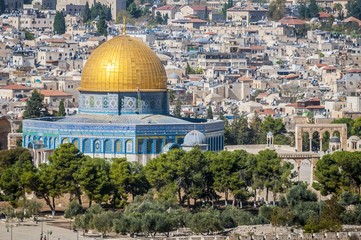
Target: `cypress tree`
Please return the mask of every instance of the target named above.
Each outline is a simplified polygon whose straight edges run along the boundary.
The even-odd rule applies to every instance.
[[[99,19],[97,23],[97,30],[98,34],[102,35],[107,36],[107,25],[105,15],[103,11],[101,11],[99,17]]]
[[[89,21],[91,17],[91,13],[90,8],[88,2],[86,2],[85,7],[82,14],[84,24],[85,23]]]
[[[106,19],[107,21],[111,21],[112,19],[112,17],[111,8],[104,5],[104,9],[106,10],[104,10],[106,14]]]
[[[57,11],[55,17],[53,26],[54,30],[54,34],[64,34],[66,32],[65,19],[62,13],[62,12]]]
[[[177,117],[181,117],[181,102],[178,100],[175,107],[173,111],[173,115]]]
[[[0,0],[0,14],[3,14],[5,11],[5,0]]]
[[[213,119],[213,111],[211,106],[209,106],[207,112],[207,119]]]
[[[66,114],[65,109],[64,102],[62,99],[59,104],[58,113],[57,115],[60,116],[65,116]]]
[[[47,115],[47,110],[46,110],[44,105],[43,102],[44,97],[36,90],[35,89],[32,93],[32,94],[28,100],[27,101],[27,105],[26,109],[24,113],[24,118],[35,118],[45,116]],[[45,112],[44,110],[45,108]]]

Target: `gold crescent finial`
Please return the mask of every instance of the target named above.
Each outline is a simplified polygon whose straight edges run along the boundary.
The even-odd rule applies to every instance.
[[[126,12],[124,11],[123,19],[122,34],[122,35],[126,35]]]

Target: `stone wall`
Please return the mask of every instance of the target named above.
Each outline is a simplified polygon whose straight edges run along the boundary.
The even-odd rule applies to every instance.
[[[337,240],[348,240],[352,236],[356,236],[355,240],[356,239],[361,239],[361,232],[333,232],[329,233],[317,233],[313,234],[309,233],[298,234],[292,233],[294,234],[266,235],[250,235],[228,236],[198,236],[176,237],[160,237],[150,238],[150,240],[298,240],[305,239],[303,240],[314,239]]]

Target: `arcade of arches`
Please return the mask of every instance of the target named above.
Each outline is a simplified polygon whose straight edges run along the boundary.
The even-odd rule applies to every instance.
[[[295,136],[296,152],[303,152],[307,150],[311,152],[312,151],[318,152],[319,151],[324,151],[330,148],[324,144],[329,142],[330,138],[335,137],[339,139],[340,150],[347,150],[347,128],[346,124],[297,124],[295,130]],[[308,145],[306,149],[305,148],[306,145]],[[306,143],[305,140],[305,135],[306,137]]]

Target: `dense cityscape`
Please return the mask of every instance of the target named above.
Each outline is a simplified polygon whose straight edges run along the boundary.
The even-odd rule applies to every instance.
[[[361,0],[220,0],[0,0],[0,240],[27,239],[55,240],[86,239],[147,239],[198,240],[277,239],[361,239],[361,66]]]

